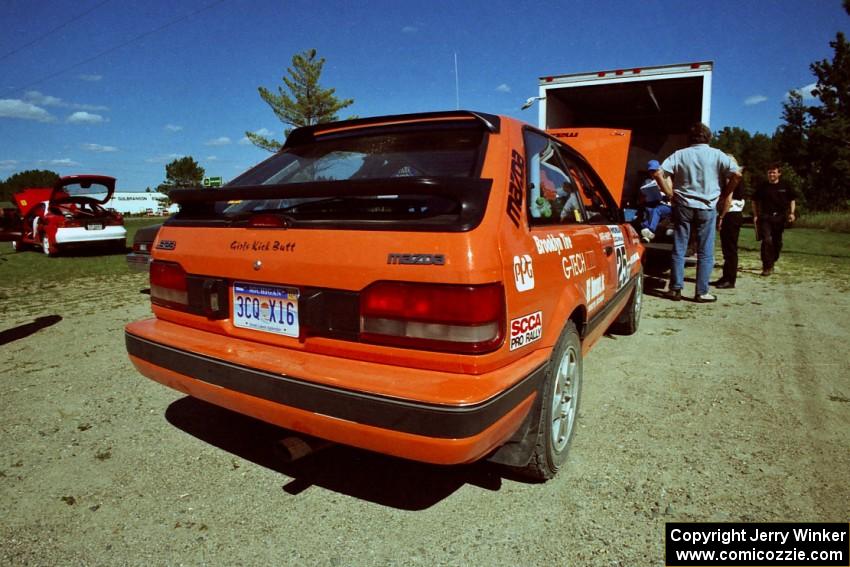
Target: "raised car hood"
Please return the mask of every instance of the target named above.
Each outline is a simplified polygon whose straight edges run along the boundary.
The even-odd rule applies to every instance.
[[[13,197],[22,217],[24,217],[30,213],[33,208],[42,203],[50,200],[53,190],[50,188],[28,188],[21,191],[14,193]]]
[[[73,175],[60,178],[53,187],[53,192],[50,198],[51,202],[60,202],[66,200],[70,197],[87,197],[92,199],[100,204],[104,204],[112,198],[115,189],[116,179],[112,177],[97,175]]]
[[[587,160],[600,176],[619,206],[622,206],[626,168],[631,137],[631,131],[622,129],[592,128],[564,128],[547,130],[549,134],[559,139],[579,152]]]

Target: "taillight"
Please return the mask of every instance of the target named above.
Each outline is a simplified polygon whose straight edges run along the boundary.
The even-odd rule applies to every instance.
[[[369,342],[409,348],[465,353],[480,353],[497,349],[503,341],[505,303],[503,287],[499,284],[471,286],[432,284],[417,284],[397,282],[378,282],[365,289],[360,295],[361,340]]]
[[[186,273],[182,267],[177,263],[154,260],[150,265],[150,288],[151,300],[154,304],[185,311],[188,307],[188,290]]]

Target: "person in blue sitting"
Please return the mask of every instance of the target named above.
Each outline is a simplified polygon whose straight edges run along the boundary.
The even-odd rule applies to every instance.
[[[644,203],[644,210],[641,233],[642,241],[648,242],[654,239],[656,234],[658,225],[661,221],[670,217],[672,213],[672,209],[668,198],[660,189],[655,179],[649,177],[640,188],[641,196]],[[647,167],[650,176],[653,176],[656,171],[660,168],[660,163],[656,160],[649,160]]]

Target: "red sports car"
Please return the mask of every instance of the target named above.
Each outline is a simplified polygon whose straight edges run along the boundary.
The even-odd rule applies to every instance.
[[[74,247],[105,246],[123,251],[125,247],[126,232],[121,214],[103,207],[112,197],[115,187],[115,178],[97,175],[74,175],[60,178],[52,188],[28,188],[13,194],[17,210],[6,208],[3,226],[3,240],[11,240],[15,249],[20,250],[30,246],[41,248],[45,254],[54,255],[64,249]]]

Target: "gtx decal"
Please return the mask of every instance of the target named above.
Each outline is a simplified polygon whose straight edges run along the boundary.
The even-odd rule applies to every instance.
[[[508,194],[506,213],[515,226],[519,229],[525,184],[524,176],[525,174],[525,166],[524,159],[516,150],[512,150],[511,171]]]
[[[159,241],[156,247],[157,249],[166,250],[174,250],[176,247],[176,241],[170,240],[163,240],[165,239]]]

